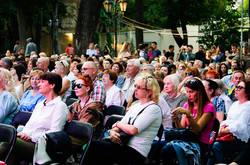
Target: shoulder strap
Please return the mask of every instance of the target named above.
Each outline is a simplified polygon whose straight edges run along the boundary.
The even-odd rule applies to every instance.
[[[159,106],[159,105],[155,103],[151,103],[153,104],[150,104],[143,108],[137,115],[131,124],[132,125],[133,125],[138,116],[149,106],[151,105],[155,105]],[[130,124],[131,118],[129,118],[128,124]]]

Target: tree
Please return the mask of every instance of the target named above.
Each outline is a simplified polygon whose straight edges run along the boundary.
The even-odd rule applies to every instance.
[[[240,27],[240,22],[239,17],[240,19],[240,14],[237,9],[233,9],[232,6],[233,8],[234,3],[230,3],[228,7],[224,10],[219,12],[216,16],[211,18],[204,27],[199,31],[204,34],[204,36],[200,36],[198,42],[205,45],[208,49],[209,48],[213,45],[222,45],[226,48],[224,49],[230,50],[230,45],[234,43],[239,43],[240,41],[240,30],[239,25]]]
[[[84,0],[80,1],[80,6],[79,6],[77,23],[75,31],[75,39],[74,43],[75,47],[75,54],[79,55],[85,54],[89,43],[94,41],[94,36],[95,32],[98,22],[100,15],[100,11],[103,4],[103,1],[99,0]]]
[[[188,43],[188,35],[186,25],[201,25],[215,15],[218,11],[223,9],[225,6],[226,0],[206,0],[202,1],[192,0],[163,0],[159,1],[151,0],[146,0],[144,6],[145,11],[144,13],[145,23],[155,26],[163,28],[170,28],[173,36],[178,46]],[[181,27],[184,35],[182,37],[177,29],[179,27]]]

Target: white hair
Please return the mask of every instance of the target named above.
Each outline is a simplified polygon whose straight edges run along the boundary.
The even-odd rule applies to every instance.
[[[140,61],[137,59],[129,59],[127,63],[133,63],[133,65],[139,68],[140,68]]]
[[[180,83],[180,80],[176,74],[172,74],[167,76],[164,78],[164,82],[166,79],[171,79],[172,82],[175,88],[175,90],[177,90]]]

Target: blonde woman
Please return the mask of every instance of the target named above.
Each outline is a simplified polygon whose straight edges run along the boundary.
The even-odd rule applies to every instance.
[[[72,88],[71,85],[72,85],[70,81],[66,75],[67,75],[69,69],[69,65],[66,61],[62,60],[64,61],[59,61],[55,62],[55,73],[59,74],[61,77],[63,82],[62,83],[62,88],[60,92],[59,91],[59,95],[63,98],[63,101],[66,101],[67,97],[71,95]]]
[[[89,149],[85,158],[86,161],[85,164],[111,164],[115,163],[120,164],[143,164],[151,148],[151,145],[158,131],[162,121],[161,108],[157,105],[159,100],[159,95],[160,89],[157,80],[148,73],[144,73],[135,80],[135,97],[140,100],[129,108],[130,109],[126,114],[121,121],[115,123],[110,131],[111,142],[108,142],[97,140],[92,141],[92,143]],[[132,135],[132,137],[129,141],[127,145],[122,146],[118,145],[122,143],[120,136],[120,132],[123,131],[128,134]],[[106,158],[111,156],[110,160]],[[98,155],[98,159],[96,159],[96,155]]]
[[[117,59],[118,57],[118,61],[122,61],[124,57],[130,57],[131,56],[131,52],[129,51],[131,47],[130,42],[129,44],[126,40],[126,42],[124,42],[122,47],[119,53]]]
[[[7,70],[3,68],[0,68],[0,123],[9,124],[11,123],[14,116],[18,111],[18,104],[17,97],[15,93],[14,82],[14,80],[10,72]]]

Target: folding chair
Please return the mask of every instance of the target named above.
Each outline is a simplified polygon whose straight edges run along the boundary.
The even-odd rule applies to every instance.
[[[17,125],[24,125],[24,127],[30,118],[32,114],[31,112],[19,111],[14,117],[11,124],[12,125],[16,128],[19,126]]]
[[[215,118],[212,129],[213,132],[215,132],[214,139],[213,141],[210,145],[210,146],[204,155],[203,159],[202,157],[202,161],[203,161],[207,164],[208,159],[212,157],[215,157],[213,150],[213,146],[215,142],[215,140],[217,137],[219,132],[220,124],[218,119],[216,118]]]
[[[104,121],[105,124],[106,122],[110,116],[115,114],[118,115],[123,115],[124,117],[125,113],[125,110],[126,112],[125,107],[122,106],[113,105],[109,106],[106,110],[106,115]]]
[[[15,127],[14,127],[10,125],[2,124],[0,122],[0,142],[8,142],[10,145],[11,146],[7,155],[4,161],[5,162],[7,162],[10,155],[15,144],[17,135],[17,131],[16,131]]]
[[[74,120],[70,121],[72,122],[67,122],[65,126],[65,130],[69,136],[70,135],[80,138],[84,138],[88,140],[85,147],[84,148],[82,152],[80,163],[80,165],[84,164],[83,163],[84,158],[91,142],[93,137],[93,128],[91,124],[89,123],[82,122]]]
[[[104,126],[103,132],[100,138],[98,139],[102,140],[104,136],[106,131],[112,128],[112,125],[116,122],[121,120],[124,116],[120,115],[111,115],[108,119]]]

